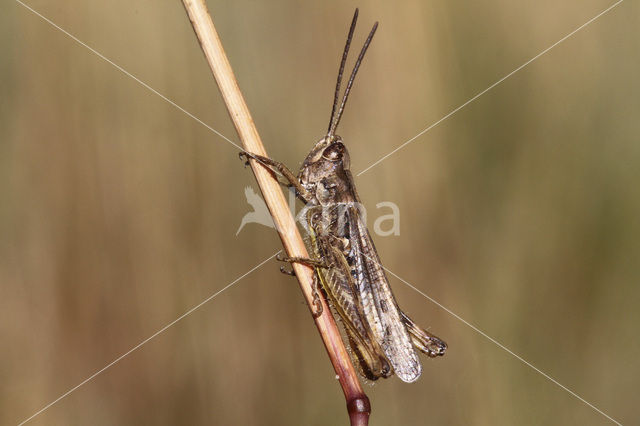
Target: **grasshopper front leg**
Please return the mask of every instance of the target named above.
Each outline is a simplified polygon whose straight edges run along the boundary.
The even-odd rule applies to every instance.
[[[298,196],[306,203],[310,202],[313,197],[300,183],[296,176],[282,163],[263,156],[247,152],[248,151],[242,151],[238,154],[240,158],[245,157],[247,165],[249,163],[249,159],[253,159],[265,166],[269,168],[273,167],[282,174],[296,190]]]

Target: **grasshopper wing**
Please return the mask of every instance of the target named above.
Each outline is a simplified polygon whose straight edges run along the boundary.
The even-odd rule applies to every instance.
[[[358,243],[352,245],[352,249],[347,259],[353,269],[358,287],[357,293],[362,303],[365,320],[372,331],[375,339],[380,345],[398,377],[405,382],[412,382],[418,379],[421,374],[422,368],[407,328],[402,320],[402,315],[392,292],[375,247],[364,222],[355,206],[349,209],[349,230],[350,238]]]

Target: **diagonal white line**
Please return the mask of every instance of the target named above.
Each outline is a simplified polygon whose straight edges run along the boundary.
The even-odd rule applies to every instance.
[[[567,392],[591,408],[617,425],[622,426],[620,422],[617,421],[570,389],[562,384],[552,377],[530,363],[493,338],[446,307],[411,284],[387,268],[383,266],[386,271],[420,294],[457,319],[511,355]]]
[[[356,176],[360,176],[409,144],[459,111],[513,75],[545,54],[555,47],[569,38],[602,16],[623,2],[625,0],[619,0],[612,5],[553,44],[491,85],[471,98],[467,101],[450,112],[440,119],[421,131],[416,135],[408,140],[361,171]]]
[[[272,259],[282,251],[280,250],[231,282],[220,290],[205,299],[187,311],[183,314],[160,329],[102,368],[54,400],[26,419],[17,425],[20,426],[28,422],[78,389],[141,347],[159,335],[178,322],[186,317],[217,296]]]
[[[161,98],[179,110],[234,146],[240,150],[244,151],[241,147],[209,125],[155,89],[99,52],[82,41],[31,7],[20,0],[14,0],[19,4],[30,11],[34,14],[78,43],[96,55],[100,58],[113,66],[127,76],[131,78],[147,89]]]

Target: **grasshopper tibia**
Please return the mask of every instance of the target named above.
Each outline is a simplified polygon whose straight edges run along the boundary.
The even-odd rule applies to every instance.
[[[277,254],[276,259],[282,262],[298,263],[302,263],[314,267],[328,268],[331,266],[322,260],[300,257],[285,257]]]

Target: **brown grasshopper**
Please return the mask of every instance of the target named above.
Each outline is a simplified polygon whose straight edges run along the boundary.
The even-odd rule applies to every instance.
[[[265,157],[242,151],[239,156],[253,159],[270,168],[278,170],[288,181],[287,186],[295,187],[296,195],[306,204],[302,212],[303,225],[310,235],[310,251],[313,259],[285,258],[280,260],[308,263],[316,270],[314,314],[319,316],[322,310],[317,289],[321,287],[341,320],[355,360],[365,378],[372,380],[389,377],[394,373],[404,382],[412,382],[420,378],[422,367],[415,349],[433,357],[444,355],[447,347],[445,342],[417,326],[398,306],[370,235],[366,227],[350,168],[349,154],[340,137],[335,134],[357,72],[378,25],[375,23],[362,48],[348,82],[339,106],[338,102],[342,76],[359,13],[356,9],[350,28],[339,69],[332,111],[327,135],[317,142],[304,161],[297,177],[284,164]]]

